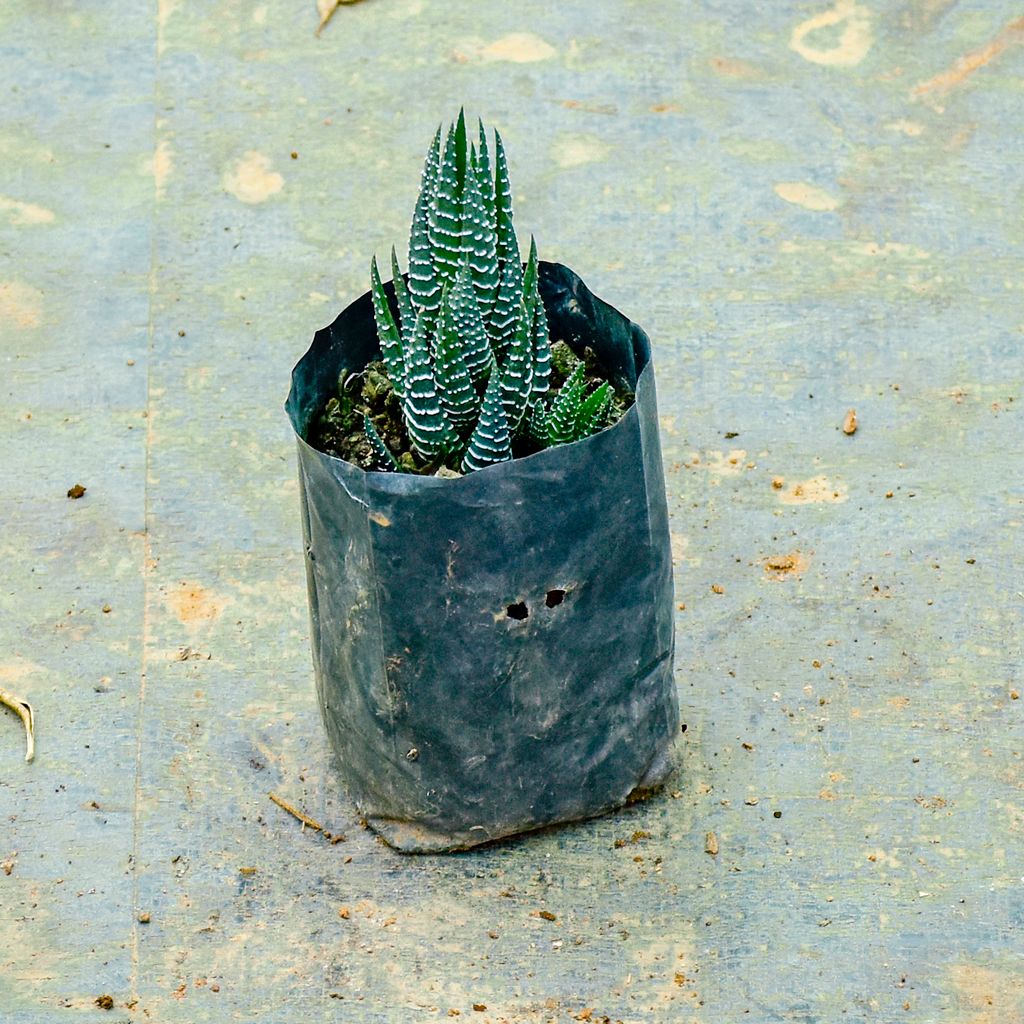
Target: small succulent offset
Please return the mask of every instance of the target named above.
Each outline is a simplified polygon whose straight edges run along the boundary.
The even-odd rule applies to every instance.
[[[577,441],[609,425],[613,391],[606,381],[589,393],[583,362],[576,363],[556,396],[550,396],[552,354],[545,307],[539,291],[537,249],[533,239],[525,268],[513,226],[512,199],[505,153],[499,133],[495,130],[493,171],[484,124],[480,123],[477,140],[469,141],[462,111],[443,143],[440,126],[427,155],[410,233],[407,284],[392,249],[391,258],[395,305],[390,304],[375,258],[371,265],[371,294],[382,359],[398,401],[411,446],[424,465],[470,472],[513,458],[513,440],[526,437],[535,449]],[[392,471],[402,468],[367,415],[363,424],[377,470]]]

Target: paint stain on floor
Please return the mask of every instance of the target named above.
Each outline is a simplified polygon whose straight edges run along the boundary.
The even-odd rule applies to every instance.
[[[608,152],[608,148],[601,140],[594,136],[577,135],[563,138],[556,143],[553,150],[553,157],[558,166],[562,168],[569,168],[600,161],[604,159]]]
[[[0,326],[7,324],[20,329],[30,329],[38,326],[41,318],[42,292],[22,282],[16,281],[0,281]]]
[[[527,63],[550,59],[556,55],[556,49],[537,35],[519,32],[509,34],[496,40],[481,51],[481,57],[487,61],[505,61],[515,63]]]
[[[870,9],[849,0],[838,0],[834,7],[805,20],[794,28],[790,40],[790,48],[810,62],[829,67],[851,67],[861,63],[873,44]],[[826,44],[835,36],[826,30],[838,30],[838,38],[830,45]]]
[[[972,75],[998,57],[1006,50],[1013,46],[1024,44],[1024,16],[1010,22],[992,39],[985,45],[962,56],[948,69],[917,85],[911,92],[911,98],[922,98],[930,95],[943,96],[962,84]]]
[[[225,190],[246,204],[260,204],[281,191],[284,185],[284,177],[279,173],[271,169],[271,161],[266,155],[254,150],[250,150],[232,164],[222,177],[222,184]]]
[[[57,217],[53,211],[38,205],[4,196],[0,196],[0,214],[5,215],[12,226],[29,226],[53,223]]]
[[[825,190],[805,182],[779,182],[774,187],[775,194],[788,203],[816,212],[831,212],[839,207],[840,201]]]
[[[166,601],[173,614],[185,625],[193,625],[216,620],[222,612],[224,602],[210,591],[197,582],[182,581],[166,595]]]
[[[489,43],[477,37],[463,39],[455,47],[451,56],[458,64],[503,62],[520,64],[544,61],[557,56],[557,49],[536,34],[515,31]]]
[[[715,73],[724,77],[753,80],[766,77],[765,73],[760,69],[745,61],[725,56],[714,56],[709,62],[712,69]]]
[[[165,139],[159,142],[155,149],[152,157],[146,163],[145,171],[153,176],[156,197],[161,200],[165,194],[166,184],[173,169],[173,151],[169,141]]]
[[[1007,1024],[1011,1021],[1024,1020],[1024,974],[1019,970],[1013,971],[969,964],[957,964],[950,968],[950,980],[958,997],[960,1015],[956,1019],[963,1024]]]

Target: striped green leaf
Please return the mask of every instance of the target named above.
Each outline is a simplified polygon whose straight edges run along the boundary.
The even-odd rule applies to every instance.
[[[547,393],[549,389],[551,358],[549,331],[545,307],[539,291],[539,274],[537,250],[535,239],[531,236],[530,254],[524,274],[524,295],[533,306],[532,338],[533,360],[533,372],[532,393],[534,400]]]
[[[525,296],[531,296],[536,292],[538,281],[538,258],[535,238],[531,235],[529,255],[523,271],[523,288]]]
[[[373,452],[374,469],[383,472],[390,472],[395,471],[399,468],[396,460],[381,438],[368,415],[364,415],[364,431]]]
[[[499,133],[495,129],[495,195],[497,248],[499,260],[503,266],[508,262],[520,263],[519,249],[513,225],[512,195],[504,147]]]
[[[462,194],[465,177],[464,163],[466,155],[462,156],[463,170],[461,179],[459,171],[460,152],[465,153],[465,125],[461,120],[462,128],[461,146],[454,125],[449,131],[428,219],[429,239],[435,276],[441,286],[454,279],[461,262],[463,242]]]
[[[536,401],[532,406],[526,420],[526,434],[533,442],[543,447],[547,446],[549,441],[547,423],[548,413],[542,401]]]
[[[457,177],[460,187],[465,183],[468,166],[468,138],[465,120],[464,109],[461,108],[456,123],[454,132],[456,149],[455,154]]]
[[[506,352],[514,339],[517,326],[519,313],[523,300],[523,270],[517,258],[506,262],[503,268],[499,287],[491,318],[488,324],[488,332],[495,356],[499,363],[503,361]]]
[[[489,217],[480,188],[478,169],[478,158],[475,152],[471,155],[470,171],[467,175],[463,198],[462,218],[464,250],[470,264],[474,288],[485,320],[489,318],[497,295],[499,280],[499,270],[493,219]]]
[[[577,439],[581,439],[599,431],[606,425],[612,398],[612,391],[608,382],[602,382],[593,393],[583,400],[577,415],[575,433]]]
[[[410,295],[399,266],[395,250],[392,246],[391,256],[392,276],[399,314],[399,328],[403,343],[411,336],[414,325],[415,315]]]
[[[472,378],[465,360],[457,323],[451,312],[450,296],[451,286],[447,286],[442,303],[442,313],[433,347],[434,375],[442,407],[449,422],[460,435],[464,435],[477,417],[480,400],[473,386]]]
[[[408,258],[409,274],[409,289],[415,309],[437,309],[440,302],[441,284],[437,281],[432,258],[429,225],[429,213],[433,200],[439,172],[441,129],[439,125],[427,155],[422,173],[420,190],[417,200],[410,233]]]
[[[534,372],[532,388],[534,398],[538,398],[547,393],[550,387],[551,353],[549,327],[543,300],[538,293],[535,297],[533,328],[532,335]]]
[[[397,395],[401,398],[404,390],[405,382],[405,366],[402,340],[381,281],[375,256],[371,262],[371,294],[375,320],[382,358]]]
[[[549,445],[555,445],[570,443],[576,439],[576,427],[585,387],[585,367],[582,361],[577,363],[569,377],[553,400],[547,422]]]
[[[447,420],[438,394],[427,337],[429,326],[428,317],[420,315],[405,353],[406,379],[402,404],[403,414],[412,444],[419,455],[427,461],[433,461],[447,451],[457,439]]]
[[[532,304],[521,302],[514,339],[501,366],[501,384],[502,398],[509,429],[514,432],[518,429],[530,405],[533,377],[533,352],[532,337],[533,315]]]
[[[445,319],[445,330],[454,334],[459,338],[464,362],[475,385],[486,380],[491,371],[494,359],[471,279],[469,264],[464,262],[453,285],[446,290],[443,312]]]
[[[479,133],[477,153],[477,174],[480,192],[488,221],[492,227],[496,227],[495,183],[492,171],[485,129],[481,119],[479,123]]]
[[[489,465],[512,459],[510,434],[502,400],[500,375],[496,373],[491,376],[483,401],[480,417],[470,439],[467,452],[462,462],[462,471],[466,473],[484,468]]]

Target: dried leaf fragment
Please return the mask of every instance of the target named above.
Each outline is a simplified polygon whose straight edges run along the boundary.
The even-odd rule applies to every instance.
[[[706,832],[705,843],[705,852],[710,855],[717,856],[719,849],[719,845],[717,835],[712,831]]]
[[[34,713],[31,705],[27,702],[0,688],[0,703],[8,707],[18,715],[24,726],[26,734],[26,751],[25,762],[31,762],[34,757]]]
[[[268,794],[269,799],[301,822],[304,827],[308,827],[317,832],[324,832],[323,826],[317,821],[296,808],[272,792]]]
[[[361,0],[317,0],[317,10],[320,17],[320,21],[314,35],[319,38],[321,33],[333,16],[338,7],[345,5],[351,5],[361,2]]]
[[[842,425],[843,433],[849,436],[856,432],[858,425],[857,415],[855,409],[850,408],[847,412]]]

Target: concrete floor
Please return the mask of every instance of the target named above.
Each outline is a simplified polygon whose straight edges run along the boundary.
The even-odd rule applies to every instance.
[[[341,8],[318,40],[314,0],[171,0],[77,4],[61,1],[0,7],[0,349],[4,406],[0,419],[0,684],[36,706],[39,747],[28,766],[16,717],[0,716],[0,1018],[4,1023],[292,1021],[624,1021],[1001,1024],[1024,1020],[1024,809],[1021,549],[1024,371],[1020,118],[1024,31],[1018,4],[939,0],[568,4],[375,0]],[[281,407],[291,366],[316,330],[365,288],[369,257],[404,241],[426,142],[460,103],[502,130],[510,155],[519,229],[648,330],[654,340],[677,574],[681,770],[662,795],[627,812],[453,857],[403,858],[363,832],[332,774],[312,687],[292,435]],[[333,846],[269,801],[272,791],[348,839]],[[861,423],[853,437],[839,429],[850,407]]]

